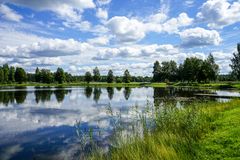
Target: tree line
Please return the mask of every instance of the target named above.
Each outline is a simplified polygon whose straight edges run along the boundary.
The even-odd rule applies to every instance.
[[[170,82],[175,81],[200,82],[215,81],[217,78],[219,71],[219,67],[215,62],[214,57],[210,53],[208,57],[205,61],[196,57],[194,57],[186,58],[183,63],[178,66],[176,62],[171,60],[172,61],[165,62],[165,61],[160,64],[157,60],[154,64],[153,71],[153,81],[155,82],[172,81]]]
[[[56,72],[52,72],[47,69],[42,69],[36,68],[35,73],[27,73],[23,68],[10,66],[7,63],[0,67],[0,83],[22,83],[27,82],[50,83],[59,83],[80,82],[84,81],[88,83],[93,82],[105,82],[112,83],[114,82],[119,83],[142,82],[174,82],[178,81],[187,82],[205,82],[219,80],[225,81],[236,80],[240,80],[240,42],[237,46],[237,52],[233,53],[233,57],[231,61],[230,67],[232,68],[232,72],[227,75],[219,75],[219,66],[215,62],[213,55],[211,53],[205,60],[195,57],[186,58],[183,63],[179,65],[173,60],[169,61],[165,61],[160,64],[159,61],[156,61],[153,66],[153,77],[145,76],[132,76],[129,71],[130,70],[125,70],[122,76],[115,76],[111,68],[106,75],[101,75],[98,67],[95,67],[92,72],[87,72],[82,76],[74,76],[69,73],[64,71],[63,68],[57,68]]]

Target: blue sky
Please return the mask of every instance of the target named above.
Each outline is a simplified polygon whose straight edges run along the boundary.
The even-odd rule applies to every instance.
[[[183,62],[186,57],[198,57],[203,59],[207,57],[209,53],[212,53],[220,67],[222,73],[227,73],[231,71],[229,65],[232,54],[236,49],[236,44],[240,42],[240,0],[40,0],[0,0],[0,64],[8,63],[11,65],[24,67],[28,72],[33,72],[37,66],[41,68],[48,68],[53,71],[58,67],[62,67],[66,70],[74,74],[83,74],[87,71],[91,71],[97,65],[102,73],[106,74],[109,69],[113,70],[115,74],[122,74],[125,69],[129,69],[133,75],[151,75],[153,62],[157,60],[161,61],[175,60],[178,64]]]

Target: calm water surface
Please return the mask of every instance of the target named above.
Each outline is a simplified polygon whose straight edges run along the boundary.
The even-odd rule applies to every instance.
[[[178,107],[182,107],[187,103],[199,100],[227,101],[229,99],[198,97],[194,94],[201,93],[240,96],[239,92],[227,91],[211,91],[183,88],[104,88],[92,88],[88,87],[84,88],[79,87],[63,88],[41,88],[27,87],[25,88],[4,88],[0,89],[0,159],[3,160],[54,159],[74,159],[80,156],[84,152],[88,152],[87,148],[81,149],[82,139],[78,137],[84,132],[88,132],[90,127],[94,129],[93,137],[103,149],[107,150],[110,145],[109,140],[113,131],[113,124],[112,119],[107,110],[111,105],[112,110],[117,113],[121,112],[121,116],[127,119],[131,116],[130,112],[134,106],[138,105],[138,110],[143,110],[148,102],[157,105],[163,105],[169,103]]]

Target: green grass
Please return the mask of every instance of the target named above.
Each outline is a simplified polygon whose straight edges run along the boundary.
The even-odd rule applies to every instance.
[[[234,109],[223,112],[218,120],[214,121],[213,123],[216,127],[213,131],[208,133],[205,138],[201,141],[201,150],[200,155],[202,159],[209,159],[213,160],[222,159],[240,159],[240,105],[239,103],[239,107]]]
[[[195,82],[191,83],[185,83],[179,82],[177,83],[173,83],[170,85],[177,87],[187,87],[202,88],[218,89],[240,89],[240,82],[219,82],[203,83],[199,83]]]
[[[240,82],[222,82],[202,83],[184,83],[180,82],[164,83],[157,83],[141,82],[121,83],[115,83],[97,82],[93,82],[89,83],[83,82],[78,82],[74,83],[65,83],[61,84],[53,83],[49,84],[39,83],[26,83],[20,84],[16,83],[8,84],[0,84],[0,87],[13,86],[17,86],[15,87],[22,86],[50,86],[48,87],[60,86],[64,87],[71,86],[80,86],[103,87],[169,87],[167,86],[174,87],[187,87],[196,88],[215,89],[240,89]]]
[[[60,86],[64,87],[71,86],[83,86],[100,87],[166,87],[166,83],[150,83],[140,82],[122,83],[115,83],[97,82],[93,82],[89,83],[83,82],[80,82],[76,83],[65,83],[61,84],[55,83],[48,84],[40,83],[26,83],[20,84],[16,83],[8,84],[0,84],[0,87],[17,86],[15,87],[32,86],[36,86],[38,87],[43,86],[47,87],[47,86],[51,87],[58,86],[56,87]]]
[[[183,109],[178,109],[175,107],[166,107],[155,110],[151,118],[154,125],[154,129],[148,129],[145,127],[146,121],[142,121],[142,128],[144,129],[143,135],[133,134],[135,136],[129,137],[116,137],[117,141],[119,141],[121,145],[117,148],[112,148],[108,154],[106,154],[99,152],[95,152],[89,159],[138,160],[138,159],[147,160],[155,159],[174,160],[205,159],[239,159],[240,151],[240,100],[233,100],[233,101],[226,103],[211,102],[204,104],[203,103],[193,104]],[[141,127],[137,127],[138,132]],[[147,120],[144,117],[143,120]]]

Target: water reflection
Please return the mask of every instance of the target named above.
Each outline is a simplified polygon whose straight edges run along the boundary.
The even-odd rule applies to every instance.
[[[3,90],[0,90],[0,154],[0,159],[3,159],[2,155],[6,155],[6,153],[15,148],[16,152],[9,156],[9,159],[34,159],[38,154],[37,159],[74,159],[74,156],[86,151],[79,149],[79,144],[82,140],[77,137],[76,130],[76,126],[79,131],[80,138],[84,131],[100,146],[107,150],[109,145],[116,146],[118,144],[111,144],[109,139],[118,125],[118,123],[131,123],[127,120],[134,116],[130,109],[137,104],[138,110],[142,111],[146,108],[147,100],[156,106],[166,105],[168,104],[180,107],[184,106],[185,104],[197,99],[203,100],[217,100],[204,97],[202,99],[199,97],[196,98],[195,93],[230,94],[228,91],[224,92],[216,91],[207,91],[194,89],[182,88],[110,88],[93,88],[89,87],[83,88],[79,87],[65,88],[40,88],[28,87],[19,89],[12,88]],[[113,111],[107,109],[108,113],[116,113],[113,117],[122,117],[122,121],[113,118],[106,113],[106,109],[109,104]],[[88,147],[89,141],[89,136],[85,140]],[[231,93],[235,95],[236,93]]]
[[[96,103],[98,103],[99,100],[102,92],[101,89],[102,88],[94,88],[93,94],[93,98]]]
[[[64,99],[66,94],[67,95],[69,93],[71,93],[71,90],[58,89],[54,91],[54,93],[58,103],[62,102]]]
[[[86,91],[84,93],[87,98],[90,98],[92,94],[92,87],[88,87],[90,86],[86,87],[84,90]]]
[[[117,87],[115,88],[119,91],[121,91],[122,87]]]
[[[54,94],[58,103],[62,102],[64,100],[65,96],[66,95],[71,92],[71,90],[67,90],[59,88],[55,90],[40,90],[38,89],[34,91],[35,97],[35,101],[38,105],[39,102],[45,103],[43,102],[51,101],[52,94]]]
[[[47,101],[50,101],[51,100],[51,96],[53,92],[52,90],[36,90],[34,91],[35,97],[36,104],[37,103],[42,102],[43,103]]]
[[[131,94],[131,88],[127,87],[125,87],[124,92],[124,96],[126,100],[128,100]]]
[[[214,93],[212,94],[216,93],[209,90],[202,90],[190,88],[181,88],[169,87],[167,88],[154,88],[153,91],[153,97],[154,105],[157,106],[166,105],[177,106],[181,106],[187,103],[191,103],[193,101],[210,100],[208,97],[204,97],[204,99],[203,99],[200,97],[196,98],[196,94],[203,93],[209,93],[207,94]],[[211,99],[214,100],[216,99]]]
[[[112,100],[114,93],[114,88],[112,87],[107,87],[108,97],[111,101]]]
[[[21,104],[24,103],[25,100],[27,95],[27,91],[17,91],[15,92],[0,92],[0,103],[5,104],[3,105],[8,106],[10,104],[14,103],[16,101],[17,104]]]

